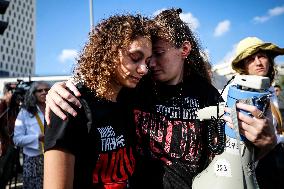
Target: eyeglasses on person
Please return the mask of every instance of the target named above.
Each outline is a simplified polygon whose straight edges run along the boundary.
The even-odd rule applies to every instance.
[[[42,89],[36,89],[35,92],[40,92],[38,93],[47,92],[51,89],[49,88],[44,88]]]

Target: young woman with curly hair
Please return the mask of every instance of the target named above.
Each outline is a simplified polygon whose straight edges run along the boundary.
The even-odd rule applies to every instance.
[[[132,146],[135,133],[131,114],[131,110],[124,104],[120,103],[118,94],[122,87],[134,88],[142,77],[148,72],[146,64],[148,59],[151,55],[151,50],[150,22],[146,19],[138,15],[114,15],[100,22],[90,34],[89,40],[81,53],[74,71],[74,79],[79,83],[77,86],[81,93],[80,101],[82,105],[82,109],[77,109],[78,114],[75,118],[70,116],[64,121],[53,114],[51,117],[51,125],[46,129],[45,146],[44,179],[44,188],[50,189],[55,188],[110,188],[126,188],[129,176],[133,173],[135,165]]]

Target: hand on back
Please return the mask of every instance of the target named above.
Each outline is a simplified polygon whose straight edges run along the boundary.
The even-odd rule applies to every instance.
[[[58,82],[53,85],[46,96],[46,101],[45,118],[48,126],[50,123],[50,111],[52,111],[59,117],[64,120],[68,117],[63,112],[63,110],[76,117],[77,113],[68,103],[69,102],[79,107],[81,107],[79,100],[75,97],[79,97],[81,95],[74,84],[70,81],[66,81],[68,82]],[[66,88],[69,88],[74,94],[74,95],[69,92]]]

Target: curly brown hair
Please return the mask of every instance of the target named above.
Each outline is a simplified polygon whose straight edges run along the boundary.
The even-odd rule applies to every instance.
[[[188,76],[191,72],[201,76],[211,83],[211,79],[207,69],[207,64],[210,64],[205,61],[201,53],[202,52],[198,40],[195,36],[192,31],[186,23],[178,16],[182,13],[182,9],[178,8],[178,9],[171,8],[163,11],[154,18],[153,21],[156,26],[156,31],[153,35],[153,43],[158,40],[162,39],[170,42],[175,48],[180,48],[185,41],[189,41],[191,45],[191,51],[185,60],[184,69],[184,76]]]
[[[126,50],[132,42],[139,37],[144,37],[151,40],[151,33],[152,29],[151,24],[148,19],[138,14],[136,15],[131,15],[127,14],[125,15],[115,15],[103,20],[90,32],[88,41],[81,52],[74,70],[73,72],[75,80],[83,83],[87,87],[96,93],[97,96],[104,98],[113,94],[113,90],[110,86],[110,82],[115,78],[115,69],[119,60],[119,50]]]

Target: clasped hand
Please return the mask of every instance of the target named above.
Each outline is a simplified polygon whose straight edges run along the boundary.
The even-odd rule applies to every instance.
[[[236,106],[238,110],[243,110],[251,113],[252,116],[250,116],[241,111],[237,111],[238,123],[240,135],[241,134],[244,136],[257,147],[264,151],[261,153],[265,153],[274,148],[277,142],[277,139],[275,131],[273,124],[273,120],[271,111],[268,109],[266,114],[265,114],[257,108],[255,106],[249,105],[242,103],[237,103]],[[231,115],[230,117],[231,109],[227,107],[225,107],[225,112],[229,113],[228,114],[223,116],[223,118],[227,123],[229,127],[233,128],[233,123]]]

